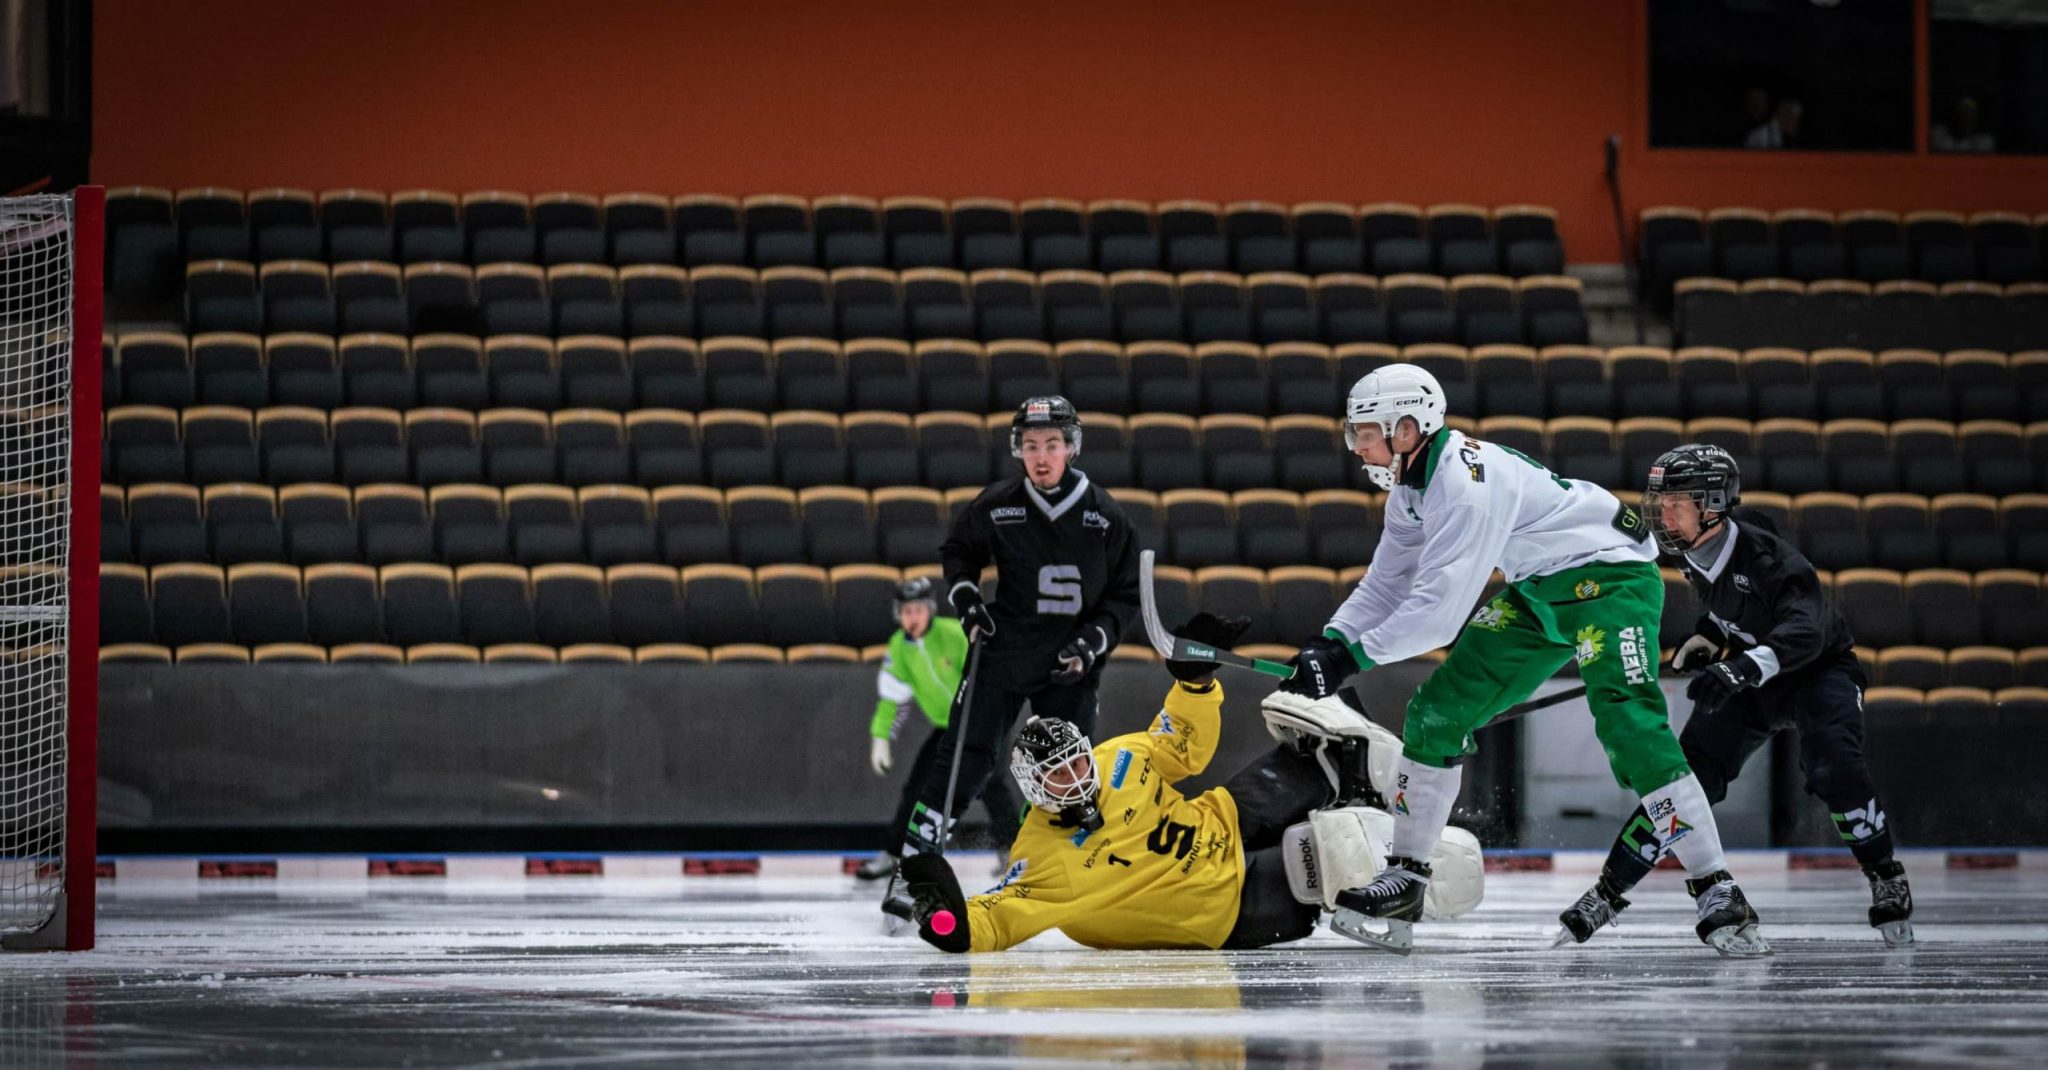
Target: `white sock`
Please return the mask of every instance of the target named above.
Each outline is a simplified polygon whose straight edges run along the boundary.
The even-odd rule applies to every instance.
[[[1726,868],[1726,861],[1713,812],[1695,775],[1689,773],[1679,779],[1642,796],[1643,806],[1659,836],[1663,851],[1675,854],[1694,879]]]
[[[1395,818],[1390,850],[1392,854],[1425,862],[1430,857],[1446,826],[1461,784],[1462,774],[1460,767],[1438,768],[1421,764],[1403,756],[1398,764],[1394,797],[1387,802]]]

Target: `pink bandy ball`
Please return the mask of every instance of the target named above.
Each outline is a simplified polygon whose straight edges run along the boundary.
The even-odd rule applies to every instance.
[[[945,910],[941,910],[932,916],[929,922],[931,929],[940,936],[950,935],[956,928],[956,919],[952,912]]]

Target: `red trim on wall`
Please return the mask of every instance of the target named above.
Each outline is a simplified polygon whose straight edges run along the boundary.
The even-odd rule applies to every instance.
[[[86,185],[74,191],[72,369],[71,523],[69,555],[68,756],[66,799],[66,950],[86,950],[94,947],[97,789],[100,509],[99,489],[103,310],[104,188]]]
[[[888,6],[459,0],[281,4],[251,0],[100,0],[95,29],[95,175],[118,184],[550,190],[1040,197],[1044,196],[1551,204],[1574,261],[1613,261],[1620,255],[1602,188],[1603,139],[1621,132],[1630,209],[1656,204],[2048,210],[2048,157],[1959,161],[1925,156],[1671,151],[1647,149],[1645,0],[1588,0],[1570,5],[1441,0],[1428,4],[1335,4],[1281,0],[1253,6],[1134,0],[1113,4],[978,5],[907,0]]]

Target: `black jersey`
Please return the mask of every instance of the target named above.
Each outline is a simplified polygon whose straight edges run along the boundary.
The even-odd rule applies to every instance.
[[[1104,654],[1097,671],[1139,609],[1138,543],[1128,520],[1108,492],[1092,485],[1084,474],[1071,468],[1055,491],[1044,495],[1019,475],[990,485],[959,515],[940,550],[948,590],[978,583],[982,569],[993,561],[997,571],[996,595],[990,607],[997,629],[982,657],[981,671],[1006,687],[1029,687],[1045,680],[1054,669],[1054,653],[1072,637],[1081,633]]]
[[[1853,639],[1845,618],[1823,592],[1814,566],[1778,534],[1767,518],[1744,508],[1731,512],[1732,534],[1723,542],[1710,571],[1687,555],[1680,567],[1705,608],[1696,632],[1739,653],[1750,652],[1764,672],[1766,683],[1777,676],[1852,653]]]

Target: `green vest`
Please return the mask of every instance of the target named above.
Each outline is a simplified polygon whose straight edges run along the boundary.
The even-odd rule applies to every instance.
[[[910,687],[917,705],[933,726],[943,729],[948,725],[951,706],[965,670],[968,652],[968,640],[959,620],[936,616],[924,637],[920,642],[911,642],[900,628],[890,637],[884,671]],[[890,739],[897,705],[886,699],[878,700],[871,723],[871,737]]]

